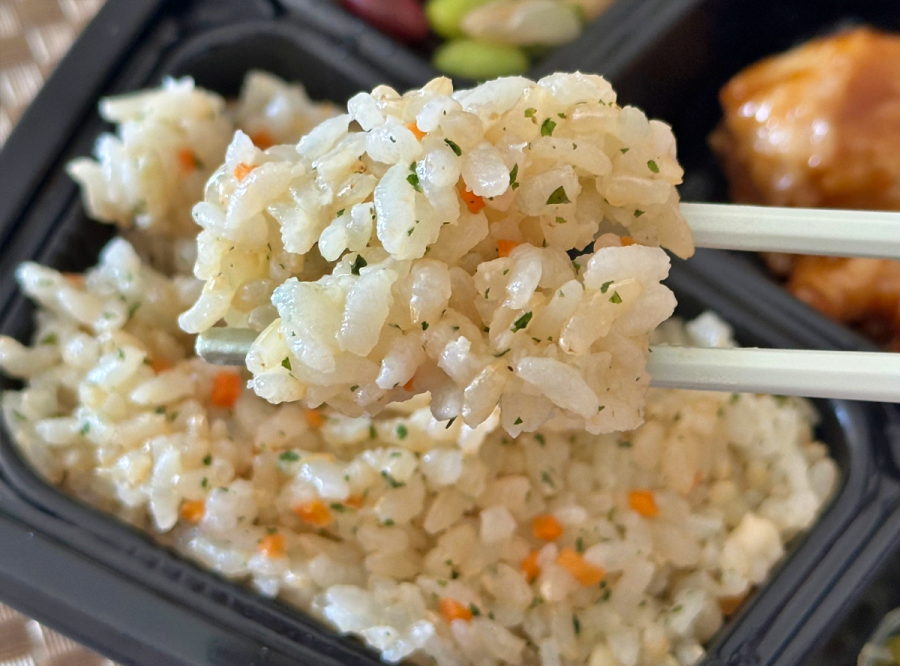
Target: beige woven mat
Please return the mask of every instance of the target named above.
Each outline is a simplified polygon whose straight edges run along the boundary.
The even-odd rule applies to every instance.
[[[104,0],[0,0],[0,147],[4,142],[19,117],[40,89],[47,77],[83,28],[103,4]],[[0,603],[0,666],[114,666],[111,662]]]
[[[93,653],[55,632],[17,613],[8,607],[0,605],[0,666],[114,666],[112,662]]]
[[[104,0],[0,0],[0,147],[5,141],[22,112],[35,96],[58,61],[67,51],[77,35],[103,4]]]

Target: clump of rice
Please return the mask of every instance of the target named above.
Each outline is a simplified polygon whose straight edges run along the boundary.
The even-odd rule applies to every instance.
[[[336,107],[328,102],[311,101],[302,85],[287,83],[278,77],[263,71],[251,71],[246,76],[233,113],[235,125],[248,135],[258,148],[265,149],[277,144],[295,143],[313,128],[337,113]],[[200,200],[202,196],[198,194],[191,204]],[[222,163],[221,157],[215,165]]]
[[[78,276],[27,263],[16,272],[21,289],[39,305],[32,345],[0,337],[0,368],[26,385],[2,395],[3,419],[24,455],[49,482],[148,531],[205,566],[308,611],[339,631],[359,636],[389,660],[445,666],[588,663],[592,666],[689,665],[704,656],[702,645],[783,556],[786,540],[810,527],[836,485],[837,466],[811,434],[816,414],[806,401],[765,396],[649,390],[643,426],[615,434],[589,434],[571,420],[512,437],[502,427],[500,410],[492,408],[478,426],[435,417],[426,395],[388,405],[377,417],[306,408],[296,401],[273,406],[242,386],[249,375],[208,365],[193,355],[192,340],[178,327],[178,315],[196,299],[201,283],[188,275],[166,276],[141,259],[150,245],[166,248],[177,244],[154,225],[107,244],[96,267]],[[669,319],[653,332],[656,344],[733,345],[728,325],[708,313],[687,325]],[[604,236],[591,260],[575,271],[579,289],[593,289],[594,269],[618,266],[604,251],[630,261],[617,237]],[[543,279],[563,269],[541,252],[541,275],[529,299],[554,299]],[[294,270],[320,270],[323,278],[330,269],[312,252]],[[466,318],[506,308],[475,299]],[[504,259],[511,274],[541,243]],[[469,266],[468,279],[476,281],[483,259],[476,250]],[[405,301],[422,309],[430,291],[423,287]],[[143,197],[163,185],[152,181],[136,191]],[[373,266],[389,260],[370,248]],[[134,119],[136,133],[153,118]],[[540,321],[536,304],[528,329]]]
[[[100,102],[100,116],[107,121],[118,125],[116,134],[101,134],[95,146],[95,159],[77,158],[68,167],[69,174],[81,185],[85,206],[91,217],[126,228],[135,227],[159,235],[196,237],[197,229],[190,215],[191,207],[203,197],[204,184],[220,164],[236,127],[241,127],[264,146],[297,140],[312,127],[333,114],[331,105],[311,102],[301,86],[288,84],[271,74],[252,71],[245,78],[241,95],[234,110],[230,110],[222,96],[197,88],[190,76],[179,79],[165,78],[160,88],[105,99]]]
[[[534,430],[547,420],[597,433],[635,427],[640,421],[649,333],[672,313],[675,298],[662,284],[670,264],[660,245],[686,257],[693,251],[689,230],[680,213],[676,185],[682,177],[670,128],[632,107],[618,107],[611,86],[599,76],[557,73],[536,83],[522,78],[502,79],[454,93],[448,79],[438,79],[403,96],[384,86],[352,98],[347,113],[322,123],[295,146],[276,146],[263,152],[239,132],[193,213],[202,228],[194,274],[206,282],[201,297],[179,320],[186,332],[201,332],[221,323],[261,330],[248,359],[254,391],[274,403],[302,400],[309,406],[328,404],[349,415],[374,414],[391,402],[428,392],[437,419],[459,418],[476,427],[500,404],[502,425],[510,434]],[[566,253],[593,244],[588,253],[572,261]]]
[[[133,226],[165,235],[195,234],[194,223],[185,213],[202,194],[204,183],[219,163],[235,128],[225,114],[225,102],[219,95],[195,88],[192,78],[177,79],[166,78],[161,88],[102,100],[99,109],[103,119],[118,125],[117,134],[102,134],[95,146],[95,159],[83,158],[74,160],[68,167],[69,174],[81,185],[86,209],[93,218],[127,227]]]
[[[82,282],[30,263],[17,272],[22,289],[41,305],[34,345],[29,348],[7,338],[0,341],[0,366],[28,383],[22,391],[3,394],[3,416],[25,455],[49,481],[160,536],[184,553],[223,575],[248,581],[261,593],[302,607],[342,632],[358,635],[391,663],[404,659],[443,666],[494,664],[688,665],[704,656],[703,644],[783,556],[785,541],[810,526],[834,488],[837,470],[824,445],[811,438],[815,412],[802,400],[757,396],[650,390],[642,427],[617,434],[592,435],[580,429],[548,429],[511,438],[500,428],[497,410],[477,427],[434,419],[425,396],[390,406],[378,417],[351,417],[289,403],[274,406],[245,389],[224,405],[214,389],[223,371],[189,355],[190,344],[176,329],[176,315],[190,300],[182,278],[166,278],[143,265],[129,243],[114,239]],[[657,331],[657,342],[730,343],[728,327],[710,314],[686,326],[670,320]]]

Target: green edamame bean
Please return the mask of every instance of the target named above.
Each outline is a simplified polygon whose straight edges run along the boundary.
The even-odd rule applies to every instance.
[[[439,70],[452,76],[477,80],[485,80],[522,73],[528,69],[529,61],[523,50],[519,47],[506,45],[497,45],[470,39],[456,39],[448,42],[438,48],[434,55],[433,64]]]
[[[460,25],[465,15],[472,10],[493,0],[429,0],[425,7],[425,13],[434,32],[446,39],[451,39],[462,36]]]

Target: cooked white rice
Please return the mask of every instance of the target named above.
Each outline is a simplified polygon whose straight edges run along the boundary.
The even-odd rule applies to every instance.
[[[263,152],[239,132],[193,213],[200,227],[195,275],[206,282],[201,297],[179,320],[183,329],[196,334],[222,322],[261,330],[248,359],[253,389],[272,403],[302,400],[312,408],[326,403],[349,415],[373,414],[392,402],[429,392],[433,414],[442,420],[457,417],[476,427],[500,404],[502,427],[511,434],[534,430],[547,420],[597,433],[637,427],[647,383],[647,335],[674,311],[674,296],[659,282],[668,275],[669,261],[659,244],[685,257],[693,251],[689,229],[679,213],[676,185],[682,177],[670,128],[632,107],[618,107],[611,86],[599,76],[559,73],[535,83],[523,78],[500,79],[454,94],[449,79],[439,79],[402,96],[386,86],[350,99],[348,113],[324,122],[294,146],[277,146]],[[566,253],[593,244],[593,251],[571,262]],[[625,234],[641,244],[622,247]]]
[[[837,466],[811,432],[816,415],[806,401],[774,397],[649,390],[643,426],[620,433],[595,435],[559,422],[532,434],[509,437],[494,406],[475,428],[457,420],[435,420],[425,395],[387,406],[379,416],[348,416],[291,402],[275,406],[242,387],[246,378],[193,357],[191,337],[178,330],[178,315],[196,298],[199,282],[186,275],[165,276],[139,257],[164,229],[151,227],[132,235],[139,248],[117,238],[103,250],[98,266],[80,277],[25,263],[16,273],[23,291],[39,305],[32,346],[0,337],[0,368],[26,385],[1,397],[5,424],[34,468],[54,484],[155,534],[204,565],[312,613],[339,631],[359,636],[389,660],[448,666],[511,664],[615,666],[687,666],[703,657],[703,644],[780,559],[787,539],[810,526],[836,484]],[[687,325],[667,320],[653,335],[675,344],[732,344],[728,326],[709,313]]]
[[[235,111],[228,110],[225,99],[214,93],[196,88],[191,78],[165,79],[160,88],[102,100],[99,113],[103,119],[117,125],[117,134],[102,134],[95,145],[95,159],[79,158],[69,165],[68,172],[81,186],[86,209],[93,218],[127,228],[134,226],[158,235],[196,237],[197,231],[190,214],[191,207],[203,197],[204,184],[220,164],[236,127],[241,127],[263,145],[296,141],[318,123],[333,114],[332,105],[312,103],[301,86],[287,84],[271,74],[253,71],[247,75]]]

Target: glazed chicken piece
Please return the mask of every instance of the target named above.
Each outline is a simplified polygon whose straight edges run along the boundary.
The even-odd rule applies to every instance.
[[[723,162],[730,181],[733,201],[789,206],[900,210],[900,36],[882,34],[862,28],[823,39],[815,40],[779,56],[756,63],[734,77],[719,93],[725,117],[711,143]]]
[[[900,210],[900,37],[862,28],[810,42],[781,55],[758,62],[734,77],[719,93],[725,117],[709,141],[722,162],[734,202],[789,206],[889,210]],[[900,263],[865,259],[842,259],[777,255],[765,257],[773,270],[788,277],[790,291],[837,321],[854,325],[887,347],[900,350]]]

